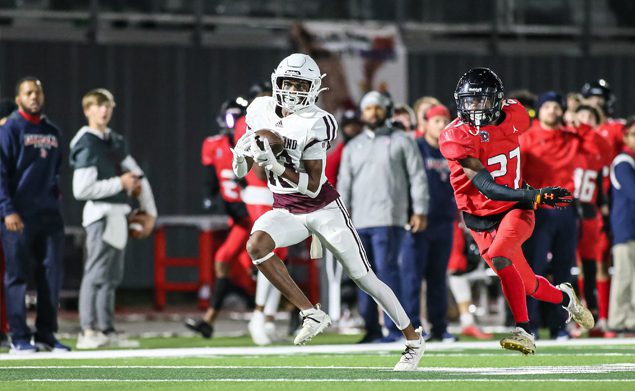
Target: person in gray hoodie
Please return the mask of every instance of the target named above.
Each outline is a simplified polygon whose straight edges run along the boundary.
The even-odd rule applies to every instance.
[[[392,102],[388,96],[376,91],[371,91],[362,98],[360,105],[365,130],[346,145],[338,175],[337,188],[345,205],[350,209],[353,223],[356,227],[371,264],[377,275],[391,287],[399,298],[401,285],[398,261],[399,249],[406,229],[416,233],[426,228],[428,202],[427,178],[423,166],[421,155],[415,142],[402,131],[392,126],[390,122]],[[359,306],[365,321],[366,334],[360,343],[377,341],[392,342],[401,338],[401,333],[387,320],[383,323],[389,327],[389,334],[384,338],[379,325],[377,307],[366,294],[360,291]]]

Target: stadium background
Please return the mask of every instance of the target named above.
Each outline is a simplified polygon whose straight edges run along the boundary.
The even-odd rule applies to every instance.
[[[82,94],[93,87],[106,87],[115,94],[117,105],[111,127],[124,134],[133,153],[151,181],[160,214],[201,214],[204,170],[200,163],[200,142],[216,130],[215,115],[223,100],[245,93],[252,83],[267,78],[278,61],[292,50],[288,29],[296,20],[320,20],[324,22],[357,24],[365,26],[387,24],[397,26],[406,49],[408,103],[423,95],[434,95],[450,105],[456,80],[470,66],[488,66],[499,72],[507,91],[526,88],[538,93],[546,90],[577,91],[585,81],[604,77],[611,83],[617,98],[616,115],[622,117],[633,113],[635,74],[635,6],[632,1],[603,0],[447,1],[395,1],[364,0],[308,2],[292,0],[194,1],[176,0],[116,1],[0,0],[0,93],[3,98],[14,96],[14,84],[21,76],[34,75],[42,79],[46,96],[45,113],[63,129],[67,143],[84,121],[80,103]],[[124,288],[147,289],[152,288],[152,242],[132,242],[127,255]],[[71,171],[65,162],[62,172],[66,225],[80,226],[81,205],[71,197]],[[184,235],[172,250],[183,254],[196,248],[195,238]]]

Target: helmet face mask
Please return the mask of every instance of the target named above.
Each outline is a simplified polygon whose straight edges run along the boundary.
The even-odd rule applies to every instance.
[[[291,113],[309,106],[315,104],[318,96],[324,89],[321,89],[321,80],[324,75],[321,75],[318,66],[312,58],[303,54],[296,53],[285,58],[273,72],[271,78],[273,90],[273,95],[278,106]]]
[[[503,98],[504,93],[502,83],[496,74],[487,68],[473,68],[464,74],[460,79],[457,85],[454,95],[458,113],[463,121],[478,127],[488,125],[495,122],[500,116]]]

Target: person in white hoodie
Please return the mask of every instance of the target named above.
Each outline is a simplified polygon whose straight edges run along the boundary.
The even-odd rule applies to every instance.
[[[80,129],[70,143],[70,163],[73,170],[73,196],[80,201],[86,201],[83,211],[82,224],[86,231],[86,258],[79,296],[79,310],[81,331],[77,344],[77,349],[91,349],[107,345],[117,345],[118,340],[114,325],[115,292],[123,277],[125,249],[129,235],[139,239],[148,237],[152,232],[157,214],[154,198],[149,182],[133,157],[129,155],[124,137],[108,128],[115,104],[113,95],[107,89],[94,89],[83,95],[82,106],[89,125]],[[139,211],[132,213],[132,205],[139,204]]]

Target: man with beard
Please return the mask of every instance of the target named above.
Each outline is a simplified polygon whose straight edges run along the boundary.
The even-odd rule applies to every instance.
[[[538,121],[525,133],[520,136],[520,140],[522,155],[521,164],[523,176],[527,183],[534,188],[541,188],[556,182],[573,194],[575,189],[573,178],[573,174],[581,145],[581,139],[573,130],[563,127],[564,102],[563,97],[554,92],[548,92],[541,95],[537,102]],[[535,213],[535,228],[531,236],[523,246],[524,253],[536,275],[545,275],[550,267],[554,285],[571,282],[571,267],[575,264],[577,240],[577,217],[575,208],[564,208],[562,209],[537,209]],[[569,335],[564,328],[566,316],[566,312],[557,306],[550,307],[555,313],[548,317],[551,338],[568,339]],[[529,298],[528,303],[529,318],[533,321],[532,328],[536,334],[540,324],[539,320],[538,301]],[[548,259],[549,252],[553,257],[549,263]]]
[[[415,142],[403,132],[391,126],[387,119],[391,117],[390,108],[393,104],[386,95],[376,91],[371,91],[362,98],[360,106],[364,128],[363,132],[347,144],[344,150],[337,183],[337,188],[345,205],[351,210],[352,220],[358,232],[373,269],[377,271],[378,276],[390,286],[398,297],[401,297],[401,286],[398,262],[399,250],[405,232],[404,227],[407,223],[412,233],[425,230],[428,205],[427,179],[423,166],[421,155]],[[359,307],[365,321],[366,334],[361,342],[370,342],[382,339],[382,334],[378,319],[377,307],[366,294],[360,292]],[[386,316],[384,324],[389,328],[389,333],[383,340],[387,342],[395,341],[401,338],[401,333]],[[409,201],[413,212],[409,215]]]
[[[60,343],[53,334],[58,331],[57,314],[59,296],[63,275],[63,259],[64,227],[60,208],[59,171],[62,155],[60,145],[60,130],[42,113],[44,94],[41,82],[36,77],[25,77],[16,84],[16,103],[19,109],[12,113],[0,132],[0,214],[4,224],[0,225],[4,253],[6,261],[5,286],[8,319],[11,331],[11,353],[22,354],[34,353],[38,350],[59,351],[70,351],[69,347]],[[25,299],[30,273],[34,274],[37,290],[37,307],[36,332],[32,333],[27,325]],[[32,257],[36,263],[32,266],[30,261]]]

